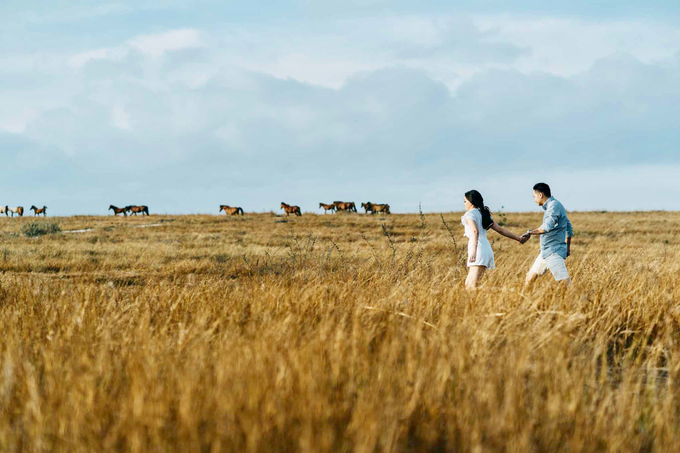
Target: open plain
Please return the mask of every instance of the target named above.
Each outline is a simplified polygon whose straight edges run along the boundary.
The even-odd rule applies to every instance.
[[[28,238],[19,231],[34,218],[0,218],[0,451],[69,452],[118,451],[147,452],[524,452],[680,452],[680,245],[680,213],[652,212],[644,213],[571,213],[575,236],[568,266],[575,284],[569,289],[555,284],[549,274],[527,289],[523,278],[538,253],[536,238],[523,246],[490,232],[498,269],[488,272],[478,293],[464,291],[466,245],[459,213],[379,216],[350,214],[310,215],[289,219],[271,214],[247,214],[243,217],[185,216],[45,218],[39,222],[58,223],[62,232]],[[518,233],[541,224],[541,213],[506,214],[506,227]]]

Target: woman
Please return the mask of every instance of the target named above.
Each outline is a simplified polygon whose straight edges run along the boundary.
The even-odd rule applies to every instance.
[[[494,255],[487,237],[487,230],[492,229],[503,236],[513,239],[524,245],[525,241],[519,236],[501,227],[494,222],[488,207],[484,206],[483,196],[476,189],[465,193],[464,199],[466,212],[462,217],[461,221],[465,228],[465,236],[469,238],[468,249],[468,259],[467,264],[469,271],[466,281],[466,289],[473,290],[477,288],[477,283],[487,269],[495,269]]]

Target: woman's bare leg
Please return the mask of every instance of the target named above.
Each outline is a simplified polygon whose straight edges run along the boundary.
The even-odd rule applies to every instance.
[[[478,281],[482,278],[486,270],[486,266],[470,266],[468,275],[465,284],[467,290],[476,290]]]

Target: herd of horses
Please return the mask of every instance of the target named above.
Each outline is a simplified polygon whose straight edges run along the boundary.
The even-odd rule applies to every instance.
[[[4,214],[7,216],[11,215],[13,218],[16,213],[21,218],[24,214],[24,209],[21,205],[15,208],[11,208],[7,206],[3,206],[5,207],[0,207],[0,214]],[[47,208],[46,206],[39,208],[34,205],[29,209],[34,211],[34,216],[39,216],[37,215],[43,214],[43,216],[46,216],[46,212]]]
[[[325,215],[329,210],[333,213],[341,211],[357,213],[356,203],[352,202],[335,201],[329,204],[319,203],[319,208],[323,208]],[[360,203],[366,214],[367,213],[375,214],[378,213],[387,214],[391,214],[389,204],[381,204],[369,202]],[[300,206],[294,205],[290,205],[282,201],[279,208],[285,211],[286,216],[293,215],[300,216],[302,215]],[[244,215],[244,210],[240,207],[233,207],[226,205],[220,205],[220,212],[224,211],[226,215]]]
[[[333,213],[341,211],[358,213],[354,202],[335,201],[329,204],[319,203],[319,208],[323,208],[325,215],[329,210]],[[365,210],[365,213],[377,214],[375,213],[391,214],[389,204],[381,204],[369,202],[361,203],[361,207]],[[299,206],[292,206],[282,202],[280,207],[285,211],[287,215],[293,214],[301,216],[301,212]]]
[[[319,203],[319,208],[323,208],[325,215],[329,210],[333,213],[341,211],[357,213],[356,203],[352,202],[335,201],[331,204]],[[369,202],[361,203],[361,207],[364,208],[366,213],[377,214],[375,213],[391,214],[389,204],[381,204]],[[282,201],[279,208],[285,211],[286,216],[293,215],[300,216],[302,215],[300,206],[294,205],[290,205]],[[224,211],[228,215],[243,215],[244,213],[242,208],[238,207],[231,207],[227,205],[220,205],[220,212]]]
[[[357,209],[354,202],[335,201],[330,204],[319,203],[319,208],[323,208],[325,215],[329,210],[333,213],[341,211],[357,213]],[[108,210],[113,210],[114,215],[123,214],[125,217],[129,213],[136,215],[139,213],[149,215],[148,206],[127,206],[123,208],[119,208],[111,204]],[[391,214],[389,204],[382,204],[367,202],[360,205],[366,213],[377,214],[375,213]],[[300,206],[290,205],[281,201],[280,209],[284,210],[287,216],[292,215],[302,216]],[[224,211],[226,215],[244,215],[244,210],[240,207],[234,207],[227,205],[220,205],[218,213]]]
[[[113,210],[115,217],[119,214],[128,215],[149,215],[149,210],[148,206],[142,205],[131,205],[120,208],[111,204],[108,210]],[[325,215],[329,210],[333,213],[341,211],[357,213],[357,209],[354,202],[349,202],[335,201],[331,204],[319,203],[319,208],[323,208]],[[391,214],[389,204],[380,204],[369,202],[360,204],[366,213],[377,214],[375,213]],[[20,206],[13,208],[6,206],[0,208],[0,214],[11,215],[13,218],[16,213],[21,218],[24,214],[24,208]],[[224,211],[226,215],[244,215],[244,210],[240,207],[234,207],[227,205],[220,205],[219,213]],[[284,210],[287,216],[292,215],[302,216],[300,206],[290,205],[282,202],[280,208]],[[39,208],[33,205],[30,209],[34,211],[34,216],[42,215],[46,216],[47,206]]]
[[[129,213],[136,216],[138,214],[149,215],[149,211],[148,206],[142,205],[132,205],[126,206],[122,208],[119,208],[111,204],[108,210],[113,210],[115,216],[122,213],[125,217]]]
[[[319,203],[319,208],[323,208],[325,215],[328,211],[335,212],[344,211],[357,213],[357,209],[354,202],[349,202],[335,201],[331,204]],[[364,212],[374,214],[378,213],[391,214],[389,204],[381,204],[369,202],[361,203],[361,207],[366,211]]]

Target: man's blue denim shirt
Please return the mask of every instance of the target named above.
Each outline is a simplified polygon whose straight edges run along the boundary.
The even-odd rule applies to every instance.
[[[543,222],[540,228],[545,232],[540,237],[541,255],[544,259],[551,255],[556,253],[563,258],[567,258],[567,250],[566,237],[573,237],[573,230],[572,225],[562,204],[552,196],[542,206],[545,212],[543,218]]]

